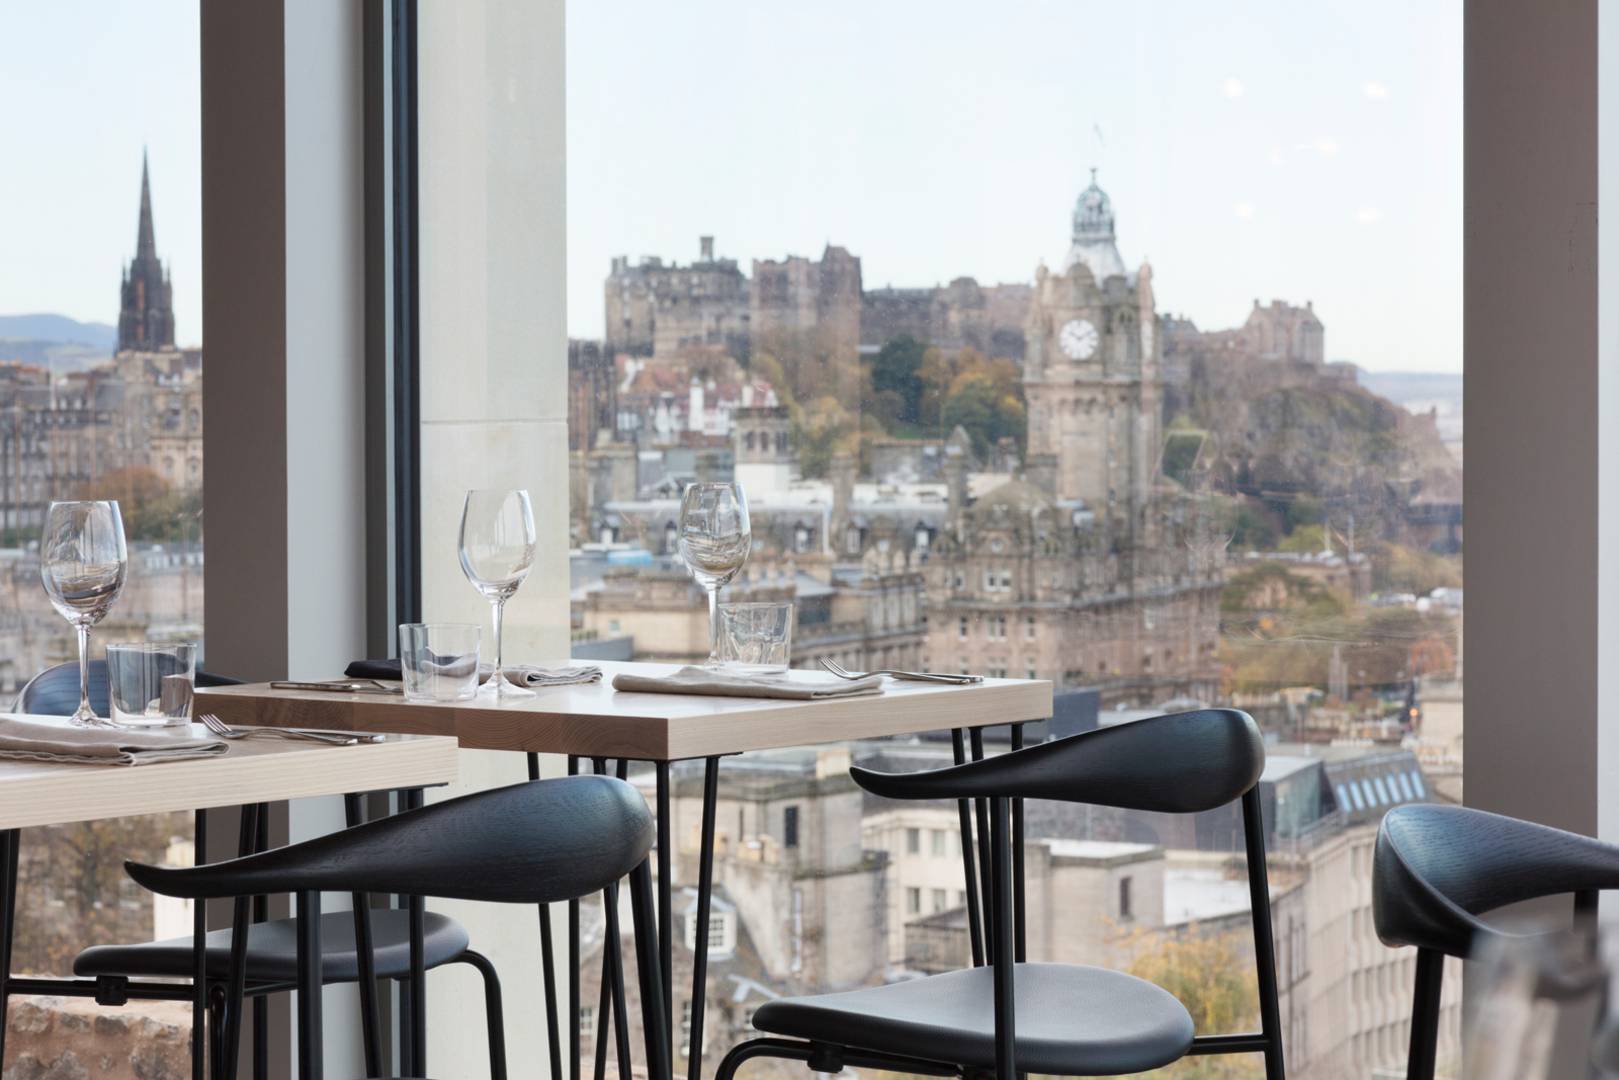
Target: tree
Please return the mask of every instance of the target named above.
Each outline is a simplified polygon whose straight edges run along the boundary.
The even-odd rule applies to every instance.
[[[77,497],[88,500],[115,500],[119,502],[127,538],[133,540],[165,542],[198,537],[201,514],[200,493],[189,494],[174,492],[154,470],[142,466],[132,466],[109,471],[86,483]]]
[[[940,409],[940,428],[951,431],[959,424],[972,438],[975,452],[982,459],[1001,438],[1012,438],[1022,445],[1026,438],[1027,419],[1021,384],[1015,364],[1005,359],[988,360],[974,350],[966,349],[957,357],[956,372]]]
[[[1205,932],[1194,926],[1185,934],[1143,932],[1135,938],[1137,950],[1130,972],[1169,991],[1186,1007],[1198,1032],[1227,1032],[1252,1029],[1257,1024],[1258,998],[1252,962],[1237,949],[1237,932]],[[1206,1080],[1263,1076],[1263,1066],[1250,1055],[1192,1057],[1149,1075]]]
[[[924,383],[921,372],[928,347],[910,335],[902,335],[885,343],[873,360],[871,366],[871,385],[874,409],[885,422],[920,423]]]

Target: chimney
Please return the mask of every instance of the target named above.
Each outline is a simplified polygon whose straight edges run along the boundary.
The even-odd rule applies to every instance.
[[[835,543],[840,544],[849,519],[857,470],[856,458],[845,450],[833,454],[829,466],[829,472],[832,483],[833,506],[832,513],[832,534]]]
[[[714,238],[710,235],[700,236],[700,241],[701,261],[706,262],[712,262],[714,258]]]

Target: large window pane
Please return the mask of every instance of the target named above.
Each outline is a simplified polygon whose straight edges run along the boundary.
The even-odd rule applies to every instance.
[[[40,582],[38,546],[44,511],[52,500],[115,499],[121,504],[130,557],[126,588],[92,638],[92,658],[99,660],[108,641],[201,641],[203,612],[202,449],[198,12],[195,3],[4,6],[11,55],[0,73],[13,151],[0,183],[0,542],[5,588],[0,693],[9,703],[26,681],[53,665],[77,662],[71,628],[50,608]],[[190,862],[191,828],[187,814],[32,830],[23,833],[15,970],[63,975],[82,946],[189,933],[190,915],[179,901],[155,900],[124,877],[123,859]],[[65,1037],[106,1011],[86,999],[15,1002],[7,1059],[65,1075],[81,1069],[86,1049]],[[189,1008],[139,1002],[126,1009],[156,1022],[95,1021],[95,1053],[148,1063],[151,1077],[187,1074]]]
[[[1461,7],[1144,4],[838,4],[788,10],[710,1],[697,7],[569,8],[569,283],[574,631],[579,654],[692,661],[707,653],[703,603],[672,546],[680,493],[693,479],[736,478],[748,488],[756,546],[730,598],[792,596],[798,607],[795,665],[918,666],[1053,681],[1061,731],[1084,730],[1200,703],[1246,708],[1273,739],[1263,786],[1290,1074],[1363,1076],[1404,1061],[1412,958],[1378,944],[1370,920],[1370,850],[1381,813],[1408,800],[1460,801],[1462,768]],[[842,775],[848,761],[911,769],[947,760],[950,744],[928,739],[828,747],[725,761],[716,874],[738,944],[707,1006],[709,1060],[738,1038],[759,999],[946,970],[968,956],[958,849],[916,839],[955,833],[955,810],[864,800]],[[1185,820],[1042,803],[1029,809],[1031,896],[1064,896],[1068,905],[1030,916],[1032,957],[1120,966],[1184,989],[1201,1031],[1252,1029],[1257,1019],[1238,819],[1228,811]],[[690,777],[676,799],[682,885],[695,865],[696,790]],[[1259,1069],[1242,1059],[1181,1066],[1181,1076]],[[1454,1052],[1456,980],[1450,979],[1442,1055]],[[786,844],[787,809],[805,839]]]

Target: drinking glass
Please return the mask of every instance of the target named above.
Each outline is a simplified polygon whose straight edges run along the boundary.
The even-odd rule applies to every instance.
[[[127,570],[127,552],[119,505],[116,501],[71,501],[52,503],[47,512],[40,550],[42,582],[53,606],[76,629],[80,672],[80,704],[70,721],[81,726],[105,726],[105,721],[95,715],[88,698],[88,657],[90,628],[104,618],[123,588]]]
[[[183,726],[190,723],[193,705],[196,645],[192,642],[174,643],[119,643],[106,646],[111,722],[124,727],[152,727]]]
[[[505,678],[502,667],[503,606],[524,581],[534,562],[537,538],[529,494],[526,490],[474,490],[467,492],[461,521],[459,549],[461,566],[468,579],[492,603],[494,638],[494,673],[480,692],[498,698],[531,696],[533,691],[514,685]]]
[[[789,666],[794,609],[791,601],[760,602],[727,603],[719,605],[720,633],[719,651],[721,660],[727,669],[753,675],[784,674]]]
[[[716,669],[722,666],[718,654],[718,591],[733,578],[746,562],[751,546],[751,530],[746,499],[741,486],[735,483],[694,483],[685,489],[680,513],[678,546],[681,556],[695,580],[708,593],[710,652],[705,668]]]
[[[405,699],[409,701],[453,701],[474,698],[478,692],[480,627],[469,624],[403,624],[399,626],[401,664]]]

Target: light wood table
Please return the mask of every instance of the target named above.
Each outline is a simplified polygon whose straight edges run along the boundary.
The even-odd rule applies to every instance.
[[[381,742],[339,746],[303,741],[259,738],[234,741],[222,756],[130,766],[70,764],[0,758],[0,868],[4,868],[0,904],[0,1055],[4,1054],[5,1006],[13,993],[104,997],[109,991],[96,980],[16,978],[10,973],[15,919],[20,829],[128,816],[185,811],[197,812],[195,851],[202,862],[206,837],[203,810],[231,806],[250,806],[299,798],[392,789],[414,789],[451,783],[457,776],[457,746],[452,738],[393,734]],[[193,1001],[193,1076],[202,1076],[207,981],[195,978],[192,984],[125,984],[117,992],[127,997],[189,1000]],[[194,904],[194,934],[205,934],[205,904]],[[67,725],[65,718],[29,717],[32,721]],[[208,734],[198,725],[192,732],[199,737]]]
[[[669,824],[669,764],[678,760],[705,759],[691,1027],[690,1080],[700,1076],[718,767],[720,757],[750,751],[951,730],[958,760],[964,760],[966,737],[970,732],[973,756],[982,756],[982,728],[1011,725],[1014,746],[1020,745],[1022,724],[1051,717],[1053,686],[1048,681],[993,679],[963,686],[886,680],[882,694],[814,701],[618,692],[610,686],[618,672],[652,675],[673,673],[678,665],[602,661],[601,683],[539,688],[532,697],[443,703],[407,703],[399,695],[282,689],[256,684],[197,689],[197,711],[213,711],[228,723],[455,736],[463,748],[514,751],[530,754],[530,776],[538,776],[537,753],[568,755],[570,773],[585,759],[594,759],[599,770],[615,759],[621,776],[628,760],[653,762],[656,771],[659,931],[665,1002],[672,1008],[672,914]],[[553,1080],[562,1080],[548,920],[541,920]],[[570,1053],[578,1076],[578,905],[569,903],[570,996],[574,1011]],[[983,882],[971,868],[972,846],[966,802],[960,804],[969,897],[975,901]],[[605,1024],[597,1023],[599,1060],[606,1044]],[[1021,841],[1022,807],[1014,810],[1014,831]],[[1021,882],[1022,842],[1016,842],[1017,880]],[[619,942],[615,924],[607,927],[609,947]],[[608,921],[616,922],[616,905],[608,903]],[[608,980],[603,981],[603,1006],[608,1005]],[[1017,892],[1020,927],[1023,895]]]

